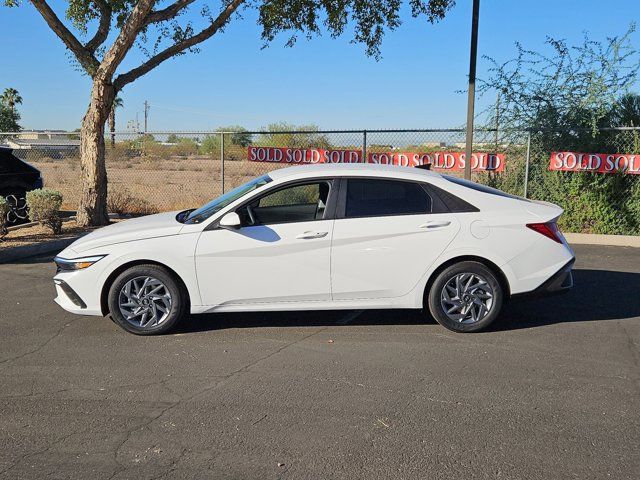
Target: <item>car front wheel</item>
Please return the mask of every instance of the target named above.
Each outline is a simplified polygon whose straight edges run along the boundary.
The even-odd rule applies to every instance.
[[[130,268],[121,273],[111,285],[108,296],[109,309],[113,320],[121,327],[127,331],[138,335],[152,335],[165,333],[173,329],[186,313],[188,305],[187,295],[183,286],[165,269],[156,265],[138,265]]]
[[[487,267],[481,263],[472,261],[463,261],[450,266],[441,272],[435,279],[428,294],[428,300],[429,310],[438,323],[453,331],[460,332],[474,332],[484,329],[494,321],[499,314],[503,303],[504,295],[503,289],[495,274]]]

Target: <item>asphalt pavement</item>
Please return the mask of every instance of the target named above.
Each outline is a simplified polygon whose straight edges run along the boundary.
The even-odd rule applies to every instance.
[[[568,295],[507,305],[500,322],[488,332],[456,335],[417,312],[404,310],[223,314],[190,317],[176,334],[157,337],[138,337],[125,333],[107,318],[72,316],[54,304],[51,257],[0,266],[0,479],[345,479],[604,479],[638,479],[640,468],[640,248],[576,246],[575,287]]]

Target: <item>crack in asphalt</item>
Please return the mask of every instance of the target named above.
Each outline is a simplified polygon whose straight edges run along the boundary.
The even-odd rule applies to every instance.
[[[5,475],[19,465],[25,460],[27,459],[47,452],[59,444],[62,443],[69,438],[81,432],[74,432],[66,435],[52,443],[45,448],[41,450],[34,452],[27,453],[22,455],[8,467],[0,472],[0,476]]]
[[[32,392],[27,394],[12,395],[6,396],[0,396],[0,400],[24,399],[29,398],[36,398],[43,396],[55,395],[60,393],[75,392],[85,392],[98,393],[111,392],[129,388],[141,388],[143,389],[148,387],[159,386],[163,388],[172,395],[179,396],[179,394],[165,384],[174,377],[172,377],[157,381],[145,383],[139,383],[116,385],[110,387],[98,388],[76,387],[70,387],[56,390]],[[211,375],[206,378],[215,378],[220,376]]]
[[[50,337],[44,342],[33,349],[13,357],[8,358],[0,361],[0,365],[4,366],[11,362],[21,359],[32,354],[38,353],[40,351],[44,348],[51,342],[61,335],[67,327],[80,320],[80,318],[77,318],[68,322],[67,322],[58,329],[55,334]]]
[[[113,461],[122,468],[117,468],[109,478],[111,480],[117,475],[131,468],[131,465],[125,465],[117,459],[121,450],[131,437],[135,431],[139,431],[149,427],[167,413],[177,407],[184,402],[192,400],[215,389],[226,381],[246,371],[264,361],[280,353],[286,349],[302,342],[320,333],[329,327],[325,326],[318,329],[312,333],[305,336],[276,349],[270,353],[255,360],[225,375],[219,375],[220,380],[211,385],[188,396],[183,397],[167,406],[156,415],[151,417],[147,421],[137,425],[132,428],[124,431],[125,437],[116,447],[113,452]],[[165,475],[170,472],[164,472]]]

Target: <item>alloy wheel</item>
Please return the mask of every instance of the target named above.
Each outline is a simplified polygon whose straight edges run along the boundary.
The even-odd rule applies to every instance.
[[[487,281],[480,275],[473,273],[458,273],[447,281],[441,291],[441,304],[444,312],[448,318],[456,322],[464,324],[470,324],[475,323],[483,319],[492,309],[494,302],[494,294],[493,290]]]
[[[7,202],[9,206],[9,211],[7,214],[7,223],[15,223],[19,221],[28,219],[29,214],[28,212],[28,208],[25,197],[21,197],[12,194],[5,197]]]
[[[171,310],[172,300],[170,292],[166,285],[156,278],[148,276],[140,276],[127,281],[119,293],[118,305],[121,313],[127,322],[136,327],[141,328],[149,328],[157,326],[164,322],[167,318]]]

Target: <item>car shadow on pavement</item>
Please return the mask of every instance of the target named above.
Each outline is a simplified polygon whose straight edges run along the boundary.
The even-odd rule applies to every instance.
[[[621,272],[601,270],[578,269],[573,271],[574,287],[564,295],[510,302],[504,308],[500,319],[491,330],[508,330],[534,327],[560,323],[628,319],[640,316],[640,273]]]
[[[486,332],[490,332],[531,328],[559,323],[626,319],[640,316],[640,301],[638,295],[640,291],[640,273],[631,273],[585,269],[574,271],[574,288],[566,294],[544,298],[516,300],[505,305],[500,318]],[[404,325],[436,324],[432,318],[417,310],[369,310],[358,313],[354,311],[316,311],[229,313],[208,314],[191,316],[179,325],[177,333],[187,333],[230,328],[349,326]]]
[[[332,310],[259,312],[223,313],[196,315],[191,315],[179,324],[175,333],[192,333],[211,330],[239,328],[284,327],[337,327],[349,325],[416,325],[436,322],[429,317],[423,316],[419,310],[395,310],[376,310],[358,311],[348,310],[336,311]]]

